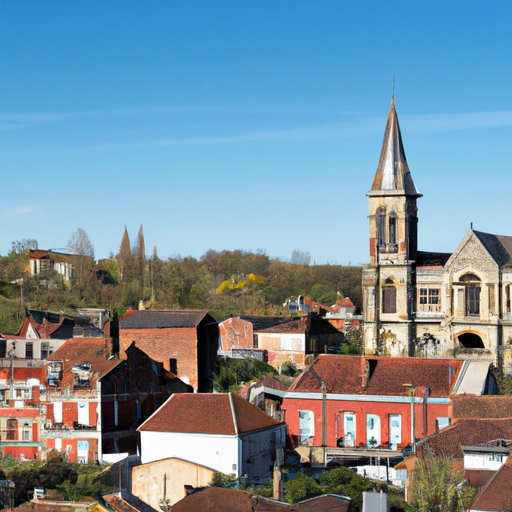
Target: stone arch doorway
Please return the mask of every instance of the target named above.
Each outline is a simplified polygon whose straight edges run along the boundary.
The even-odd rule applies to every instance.
[[[470,332],[460,334],[457,338],[460,344],[461,348],[468,349],[484,349],[485,347],[482,338],[477,334]]]

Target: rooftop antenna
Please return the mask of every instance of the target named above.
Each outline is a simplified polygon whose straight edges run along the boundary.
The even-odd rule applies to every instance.
[[[471,222],[470,225],[470,229],[473,230],[473,222]]]
[[[394,101],[395,97],[395,77],[393,77],[393,93],[392,98]]]

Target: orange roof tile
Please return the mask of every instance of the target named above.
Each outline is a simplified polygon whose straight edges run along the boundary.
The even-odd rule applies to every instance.
[[[278,422],[253,405],[234,393],[213,394],[207,393],[198,393],[196,394],[174,394],[144,423],[138,428],[141,431],[178,432],[206,434],[231,435],[247,433],[278,425]]]
[[[490,396],[460,395],[454,395],[452,399],[453,401],[453,418],[505,418],[512,417],[512,397],[504,396]]]
[[[512,418],[504,418],[502,419],[460,419],[452,425],[422,440],[418,444],[417,449],[419,454],[426,449],[435,455],[439,455],[459,457],[463,457],[463,452],[460,446],[474,446],[494,440],[499,439],[512,439]]]
[[[512,478],[512,458],[508,457],[506,461],[494,476],[487,484],[480,493],[474,500],[470,510],[493,511],[507,511],[512,510],[512,488],[511,484]]]
[[[328,393],[378,395],[407,396],[408,390],[403,384],[410,383],[415,385],[417,395],[424,392],[424,388],[430,387],[430,396],[449,396],[454,382],[460,371],[463,361],[459,360],[429,359],[403,357],[383,357],[323,355],[322,354],[301,374],[289,388],[289,392],[321,392],[321,381],[324,381]],[[452,369],[452,383],[449,382],[449,365]]]
[[[97,378],[100,378],[122,362],[118,359],[113,359],[109,360],[110,354],[108,349],[105,344],[105,339],[101,338],[72,338],[67,341],[46,359],[49,361],[58,361],[62,362],[62,369],[63,381],[64,383],[66,373],[70,372],[74,365],[85,362],[90,363],[92,367],[92,372],[97,374]]]

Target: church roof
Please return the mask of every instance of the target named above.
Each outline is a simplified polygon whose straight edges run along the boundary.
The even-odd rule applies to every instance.
[[[474,233],[500,267],[512,267],[512,236],[495,235],[493,234],[481,232],[473,230]]]
[[[391,194],[408,195],[421,197],[413,182],[406,159],[402,141],[401,134],[393,98],[391,102],[379,164],[369,195],[377,192]]]

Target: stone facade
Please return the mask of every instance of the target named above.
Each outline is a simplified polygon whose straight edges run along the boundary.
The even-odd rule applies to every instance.
[[[511,344],[512,340],[512,237],[502,236],[470,230],[452,255],[417,251],[417,212],[416,199],[421,197],[414,186],[405,158],[397,116],[392,102],[380,162],[369,196],[369,220],[370,262],[363,272],[364,328],[365,352],[371,354],[441,358],[486,359],[509,374],[512,370]]]

